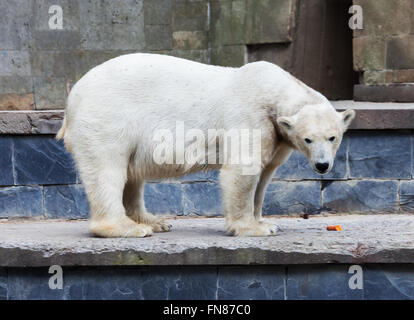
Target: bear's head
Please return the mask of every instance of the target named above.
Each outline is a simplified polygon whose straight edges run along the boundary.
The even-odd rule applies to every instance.
[[[294,148],[298,150],[306,156],[313,170],[319,174],[326,174],[332,169],[334,161],[335,155],[340,145],[344,133],[355,117],[355,110],[347,110],[343,112],[338,112],[328,103],[326,104],[319,104],[306,106],[293,116],[285,117],[279,117],[277,120],[279,130],[287,141]]]

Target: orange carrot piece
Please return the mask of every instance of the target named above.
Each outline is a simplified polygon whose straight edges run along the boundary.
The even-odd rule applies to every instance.
[[[342,231],[342,229],[340,225],[336,225],[334,226],[327,226],[327,230],[330,231]]]

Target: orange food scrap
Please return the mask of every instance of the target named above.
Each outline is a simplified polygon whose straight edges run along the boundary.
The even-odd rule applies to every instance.
[[[327,230],[330,231],[342,231],[342,229],[340,225],[336,225],[334,226],[327,226]]]

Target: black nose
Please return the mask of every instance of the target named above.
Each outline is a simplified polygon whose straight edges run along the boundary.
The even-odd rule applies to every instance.
[[[328,170],[329,166],[329,163],[316,163],[315,168],[316,166],[316,168],[320,173],[324,173]]]

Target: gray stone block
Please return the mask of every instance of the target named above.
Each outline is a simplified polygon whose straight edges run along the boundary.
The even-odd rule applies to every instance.
[[[31,52],[31,58],[32,72],[34,77],[43,78],[65,78],[73,80],[71,81],[76,81],[90,69],[100,63],[109,59],[107,52],[97,51],[69,50],[59,51],[61,50],[47,51],[41,50]],[[104,60],[100,59],[96,59],[98,54],[105,57]],[[89,59],[92,55],[95,59]]]
[[[6,186],[9,185],[13,185],[14,181],[13,174],[12,151],[12,138],[5,136],[0,136],[0,169],[1,167],[0,174],[0,185]]]
[[[216,299],[217,285],[217,269],[214,267],[208,267],[200,266],[196,268],[182,266],[174,269],[156,268],[147,269],[142,270],[142,282],[141,286],[142,298],[151,300],[155,299],[166,300],[211,300]]]
[[[47,218],[71,219],[88,218],[89,208],[87,197],[82,186],[78,185],[58,185],[54,186],[44,186],[44,213]]]
[[[65,78],[72,83],[78,80],[88,71],[92,68],[108,60],[118,56],[133,52],[128,50],[86,50],[77,50],[73,51],[36,51],[31,53],[32,72],[35,77],[44,78],[42,77],[61,78]]]
[[[295,180],[300,179],[337,180],[346,179],[347,175],[346,165],[347,143],[347,139],[345,136],[340,147],[337,152],[335,159],[334,165],[332,169],[328,174],[324,175],[320,175],[316,173],[310,166],[309,162],[303,154],[297,151],[293,151],[289,159],[282,165],[277,169],[274,175],[274,178],[281,179],[293,179]]]
[[[78,31],[67,31],[63,29],[61,30],[50,30],[42,31],[32,30],[32,47],[36,50],[73,50],[80,49],[81,39],[80,35]]]
[[[208,5],[207,1],[194,1],[196,2],[178,0],[180,1],[175,1],[175,5],[172,14],[172,25],[173,31],[198,31],[196,30],[204,31],[208,31]]]
[[[315,181],[292,182],[282,181],[275,181],[270,184],[267,189],[263,205],[263,214],[281,214],[304,213],[302,212],[311,213],[316,213],[320,211],[321,188],[319,182]]]
[[[203,31],[176,31],[172,33],[173,41],[173,48],[177,50],[206,50],[208,47],[208,36],[207,32]]]
[[[244,267],[240,266],[224,266],[219,267],[218,278],[218,284],[217,299],[222,300],[283,300],[285,295],[285,268],[277,266]]]
[[[172,5],[173,1],[169,0],[144,0],[144,5],[145,25],[167,25],[171,24],[172,12]]]
[[[34,77],[69,77],[74,78],[76,74],[76,63],[81,57],[76,53],[79,51],[71,51],[67,50],[63,51],[57,51],[37,50],[31,52],[31,59],[32,73]]]
[[[266,0],[236,0],[232,1],[213,1],[210,3],[211,7],[211,33],[213,46],[268,43],[285,43],[291,41],[291,25],[294,20],[292,17],[294,7],[291,0],[268,1]]]
[[[326,185],[323,191],[323,208],[329,211],[350,213],[355,212],[394,212],[398,211],[398,181],[379,181],[363,180],[361,181],[353,181],[333,182]]]
[[[349,158],[350,178],[380,178],[403,179],[411,179],[411,164],[412,160],[411,149],[411,133],[402,131],[377,131],[373,132],[361,131],[358,131],[349,133]]]
[[[69,31],[78,31],[82,27],[80,23],[79,16],[79,2],[83,2],[76,0],[35,0],[34,3],[34,30],[45,31],[52,31],[49,27],[49,21],[52,16],[49,12],[49,8],[53,5],[58,5],[62,8],[63,16],[62,14],[63,21],[62,30]],[[54,31],[59,32],[59,29]]]
[[[222,214],[221,192],[220,187],[217,183],[201,182],[196,182],[186,184],[188,183],[182,185],[183,191],[183,198],[184,214],[187,215],[191,214],[202,215],[211,215],[213,216]]]
[[[240,10],[245,9],[248,13],[245,17],[244,24],[245,30],[245,43],[253,44],[262,43],[284,43],[289,42],[292,40],[291,36],[292,26],[294,19],[294,1],[290,0],[280,0],[276,1],[260,0],[245,0],[246,4],[244,8],[238,8],[234,4],[239,2],[237,1],[233,1],[232,23],[233,30],[237,29],[239,25],[238,23],[234,24],[233,22],[236,17],[240,17]]]
[[[12,1],[2,1],[0,4],[1,19],[0,20],[0,50],[23,50],[28,48],[30,44],[31,34],[31,28],[33,24],[32,1],[24,0],[16,0]]]
[[[247,63],[247,49],[245,45],[233,45],[229,46],[224,46],[211,49],[211,64],[214,65],[233,67],[239,67]]]
[[[143,49],[145,45],[144,26],[144,20],[142,0],[107,0],[103,1],[79,1],[79,7],[80,17],[81,48],[88,50],[139,50]]]
[[[29,53],[26,51],[14,51],[10,50],[8,51],[1,51],[0,56],[0,76],[31,76],[31,70]]]
[[[359,289],[350,289],[348,282],[352,274],[348,274],[349,266],[345,265],[309,265],[303,266],[296,265],[288,267],[287,278],[287,300],[356,300],[363,299],[364,295],[363,290]]]
[[[171,25],[145,25],[145,36],[146,50],[168,50],[172,49],[172,34]]]
[[[34,78],[34,87],[36,108],[37,110],[52,109],[64,109],[66,105],[67,91],[67,83],[65,78]]]
[[[363,267],[364,273],[364,298],[370,300],[414,300],[414,265],[389,265],[367,265]]]
[[[392,38],[388,41],[387,46],[387,57],[386,59],[387,69],[414,69],[414,57],[413,59],[414,51],[414,44],[413,46],[414,36],[409,34]]]
[[[43,211],[42,198],[42,187],[31,187],[21,186],[19,187],[12,187],[0,188],[0,217],[33,217],[42,215]]]
[[[213,47],[216,47],[229,44],[235,43],[241,43],[243,42],[241,38],[236,39],[229,31],[231,28],[232,6],[232,1],[210,1],[210,40]],[[235,21],[242,25],[245,22],[238,19],[239,20]],[[239,29],[243,29],[241,26]]]
[[[18,94],[33,93],[33,82],[32,77],[10,76],[3,76],[5,77],[0,77],[0,94]]]
[[[400,184],[399,192],[400,200],[400,207],[403,211],[408,212],[414,212],[414,181],[401,181]]]
[[[144,195],[145,205],[147,210],[152,213],[160,213],[179,214],[183,214],[184,211],[182,203],[182,194],[181,185],[177,183],[145,183]]]
[[[14,151],[16,182],[17,185],[24,184],[73,184],[77,182],[77,178],[72,157],[65,151],[62,141],[58,142],[52,137],[31,136],[33,137],[14,137]]]

